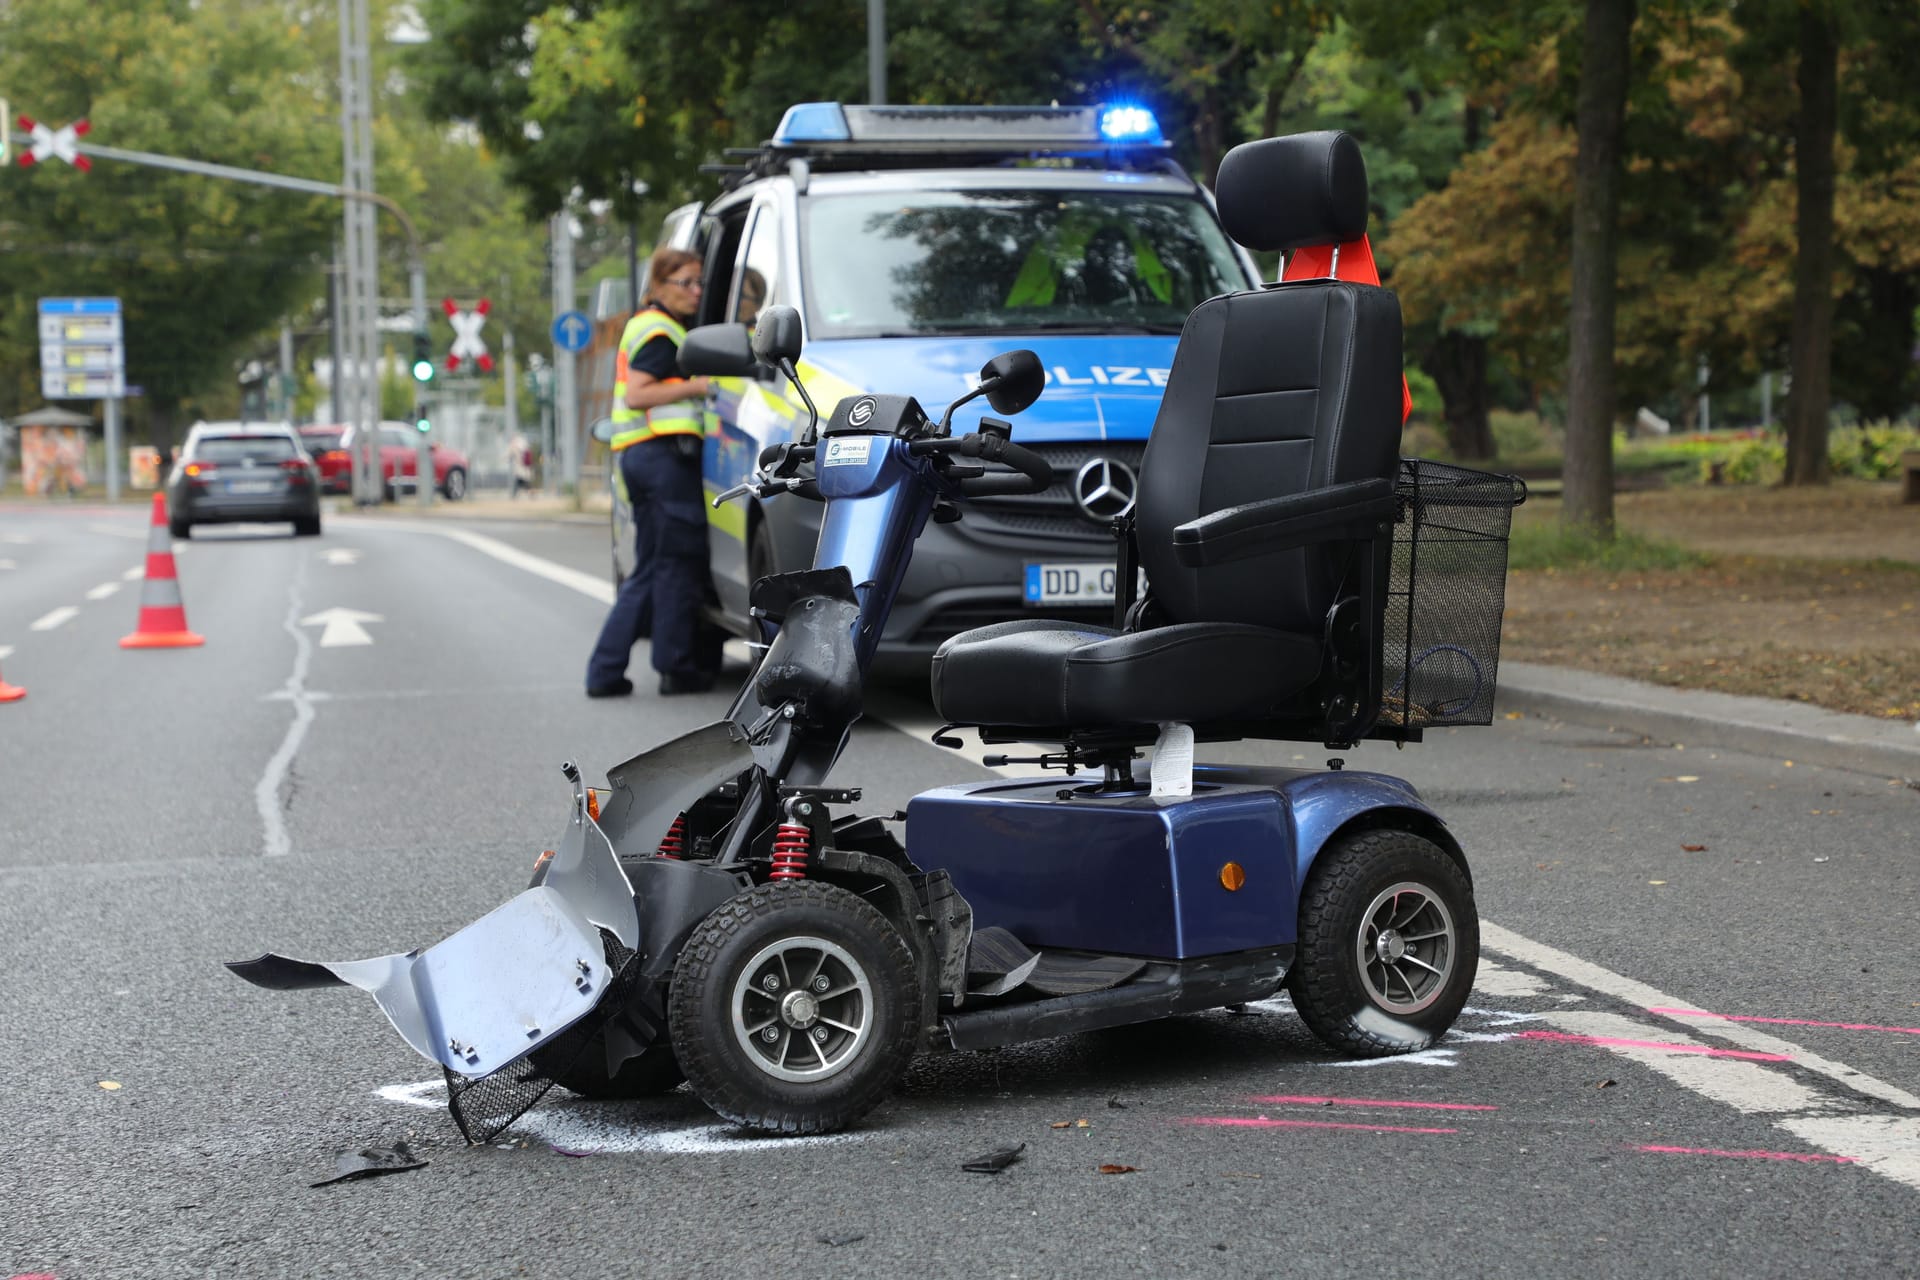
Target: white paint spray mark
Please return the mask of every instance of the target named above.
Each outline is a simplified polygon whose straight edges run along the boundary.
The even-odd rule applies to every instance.
[[[117,582],[107,582],[95,586],[85,593],[85,598],[90,601],[98,601],[110,597],[120,589],[121,584]]]
[[[306,561],[300,560],[296,566],[283,627],[294,639],[296,652],[292,671],[280,692],[293,701],[294,717],[280,746],[268,762],[255,788],[256,807],[264,826],[263,855],[269,857],[283,856],[292,851],[279,800],[279,792],[304,737],[315,716],[314,701],[306,692],[305,681],[313,650],[312,642],[297,624],[306,574]]]
[[[1528,998],[1548,994],[1546,984],[1535,975],[1508,968],[1482,958],[1474,983],[1474,991],[1487,995],[1502,998]]]
[[[858,1132],[806,1137],[777,1138],[747,1137],[728,1125],[711,1123],[675,1124],[672,1118],[654,1113],[685,1095],[670,1095],[651,1103],[577,1102],[563,1095],[553,1096],[516,1121],[506,1130],[572,1151],[599,1154],[707,1155],[756,1153],[849,1144],[867,1140],[870,1135]],[[429,1080],[407,1085],[390,1085],[375,1092],[381,1100],[436,1110],[444,1106],[444,1081]]]
[[[1458,1051],[1450,1048],[1436,1048],[1427,1050],[1381,1058],[1340,1060],[1331,1062],[1325,1065],[1343,1068],[1368,1068],[1399,1065],[1454,1067],[1458,1065],[1457,1057]]]
[[[28,625],[32,631],[43,632],[57,628],[78,615],[79,609],[74,606],[59,606]]]

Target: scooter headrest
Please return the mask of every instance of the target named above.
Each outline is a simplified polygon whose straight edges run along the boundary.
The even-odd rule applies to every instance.
[[[1234,240],[1250,249],[1268,251],[1349,242],[1365,234],[1368,217],[1368,185],[1364,161],[1358,143],[1345,131],[1319,131],[1260,140],[1235,146],[1223,159],[1217,175],[1215,194],[1222,225]]]

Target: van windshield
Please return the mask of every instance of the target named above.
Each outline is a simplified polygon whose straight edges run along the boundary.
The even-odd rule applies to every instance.
[[[1240,263],[1207,206],[1198,197],[1122,192],[1030,189],[822,194],[805,201],[810,337],[827,338],[1016,332],[1178,333],[1189,311],[1203,300],[1246,285]]]

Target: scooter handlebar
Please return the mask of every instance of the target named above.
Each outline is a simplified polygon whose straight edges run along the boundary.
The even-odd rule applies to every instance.
[[[917,441],[912,447],[914,452],[947,454],[1000,463],[1013,468],[1012,472],[963,475],[955,478],[958,493],[962,498],[1040,493],[1050,487],[1054,479],[1052,468],[1042,457],[1008,440],[1003,434],[982,432],[955,438]]]

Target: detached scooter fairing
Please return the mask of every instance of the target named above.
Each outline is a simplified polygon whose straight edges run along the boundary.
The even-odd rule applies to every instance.
[[[769,643],[726,718],[616,766],[603,793],[575,786],[566,833],[522,895],[423,952],[328,964],[268,956],[231,967],[263,987],[351,985],[370,991],[409,1044],[447,1071],[454,1117],[470,1140],[486,1140],[557,1083],[588,1097],[633,1097],[688,1083],[721,1116],[762,1133],[825,1133],[857,1121],[896,1088],[916,1053],[991,1047],[1264,999],[1286,988],[1311,1029],[1336,1050],[1366,1056],[1423,1049],[1446,1031],[1464,1003],[1477,965],[1478,925],[1463,850],[1410,785],[1383,773],[1191,764],[1195,740],[1417,741],[1427,727],[1490,721],[1509,513],[1525,492],[1509,478],[1398,458],[1400,338],[1398,304],[1378,286],[1310,279],[1204,301],[1190,315],[1143,468],[1139,514],[1115,521],[1118,600],[1111,628],[1030,618],[962,632],[934,656],[932,695],[951,732],[972,728],[987,742],[1041,742],[1040,775],[940,787],[910,801],[903,843],[883,818],[847,814],[861,792],[827,782],[861,710],[862,682],[925,521],[960,518],[968,499],[1044,491],[1055,475],[996,418],[953,436],[953,411],[979,396],[1015,415],[1041,394],[1045,375],[1030,351],[997,356],[937,423],[908,395],[843,399],[822,432],[769,448],[741,494],[825,504],[814,568],[760,579],[752,601]],[[1228,233],[1253,249],[1291,249],[1365,234],[1365,169],[1350,137],[1328,132],[1247,144],[1223,162],[1217,199]],[[800,315],[772,306],[751,335],[738,324],[692,330],[680,352],[687,373],[743,377],[768,364],[799,388]],[[1133,600],[1137,567],[1151,590]]]

